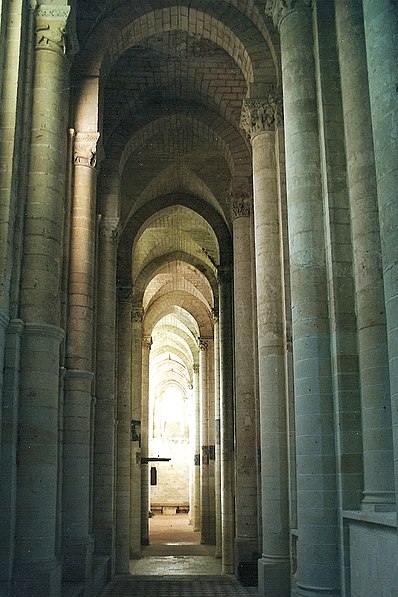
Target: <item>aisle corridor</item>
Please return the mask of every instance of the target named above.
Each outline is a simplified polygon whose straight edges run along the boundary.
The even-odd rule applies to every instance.
[[[101,597],[207,597],[229,596],[244,597],[251,595],[257,596],[257,588],[249,588],[243,587],[238,583],[234,577],[224,576],[205,576],[196,575],[194,576],[124,576],[116,577],[101,594]]]

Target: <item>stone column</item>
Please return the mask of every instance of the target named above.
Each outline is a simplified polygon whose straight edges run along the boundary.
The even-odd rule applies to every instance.
[[[281,237],[279,223],[279,204],[277,176],[275,127],[280,102],[276,96],[270,95],[266,101],[246,100],[243,106],[241,124],[251,139],[253,158],[254,219],[258,338],[258,363],[259,385],[262,498],[262,556],[259,562],[259,592],[264,595],[287,596],[290,592],[288,477],[286,399],[283,311]]]
[[[64,332],[59,328],[60,318],[61,247],[63,215],[68,99],[67,95],[69,66],[65,49],[65,31],[70,7],[41,5],[36,12],[36,33],[30,153],[25,214],[24,243],[21,279],[20,316],[26,324],[21,347],[17,496],[17,510],[15,536],[15,555],[12,594],[54,597],[60,593],[60,564],[57,551],[58,439],[59,429],[58,420],[59,396],[60,344]]]
[[[255,400],[254,381],[253,326],[253,314],[252,293],[247,291],[251,288],[252,270],[251,246],[248,241],[251,237],[251,187],[246,180],[234,180],[230,195],[233,230],[234,270],[234,323],[235,327],[234,340],[235,404],[235,447],[236,451],[235,472],[236,485],[235,512],[236,535],[235,540],[235,569],[237,578],[242,581],[256,577],[258,556],[257,495],[257,465]]]
[[[222,558],[222,541],[221,518],[221,454],[220,431],[220,358],[219,335],[219,319],[218,314],[214,313],[214,354],[215,402],[215,515],[216,519],[215,526],[215,538],[216,546],[215,557]]]
[[[233,361],[232,348],[232,303],[231,288],[232,282],[230,270],[226,267],[220,267],[218,273],[219,297],[219,325],[220,347],[220,422],[221,466],[221,524],[222,546],[222,568],[223,574],[233,574],[234,570],[234,495],[235,491],[234,482],[234,431],[233,400],[233,374],[232,365]]]
[[[69,264],[69,314],[67,330],[64,422],[63,517],[64,579],[85,582],[88,591],[91,580],[93,545],[91,511],[92,455],[91,444],[93,431],[90,424],[93,419],[94,398],[93,393],[93,312],[96,215],[97,145],[100,133],[87,133],[77,132],[74,141],[74,182],[72,202],[70,259]]]
[[[398,208],[397,197],[398,175],[398,136],[397,131],[398,113],[397,92],[398,70],[398,3],[390,0],[381,0],[377,1],[363,0],[363,9],[372,122],[381,238],[385,298],[392,410],[394,417],[393,421],[395,450],[395,492],[398,487],[398,419],[397,414],[398,406],[398,262],[397,257],[398,235]]]
[[[3,4],[0,16],[1,23],[0,30],[0,87],[2,91],[2,99],[0,105],[0,128],[1,132],[0,153],[0,270],[2,274],[2,281],[0,285],[0,451],[1,447],[2,421],[3,369],[6,339],[6,332],[9,320],[10,291],[13,263],[17,258],[13,244],[15,243],[16,216],[18,203],[18,195],[22,194],[20,181],[21,171],[24,172],[23,155],[22,149],[25,143],[25,138],[21,127],[24,106],[20,99],[20,86],[25,85],[30,92],[29,85],[30,81],[28,77],[22,77],[20,66],[22,52],[24,56],[23,63],[29,64],[30,54],[27,59],[25,55],[26,48],[31,40],[26,34],[26,27],[23,16],[23,1]],[[2,577],[0,571],[0,583]]]
[[[212,394],[211,390],[212,384],[212,374],[214,373],[210,364],[213,357],[213,343],[212,339],[199,338],[199,357],[200,379],[200,445],[201,449],[200,464],[200,517],[201,543],[206,544],[214,544],[214,524],[215,520],[214,511],[214,452],[209,440],[210,436],[211,416],[210,418]]]
[[[193,502],[193,525],[194,531],[200,531],[200,470],[201,466],[200,449],[200,381],[199,374],[200,368],[199,363],[193,364],[194,382],[193,384],[194,388],[194,445],[195,452],[194,455],[194,489],[193,493],[194,497]]]
[[[97,290],[96,382],[96,399],[94,441],[93,502],[93,527],[95,539],[95,550],[98,554],[111,556],[112,567],[114,571],[115,535],[115,513],[114,494],[115,468],[115,435],[114,431],[116,412],[116,381],[115,377],[116,365],[116,267],[118,218],[102,217],[100,222],[98,255],[99,271]]]
[[[14,556],[15,534],[15,518],[16,504],[15,500],[17,469],[18,419],[18,405],[20,358],[21,339],[24,327],[22,320],[12,320],[7,328],[4,365],[4,387],[2,448],[0,456],[0,467],[2,479],[0,485],[0,501],[2,513],[0,520],[0,595],[9,595]]]
[[[133,304],[131,323],[131,410],[132,433],[131,438],[130,471],[131,480],[130,489],[130,557],[135,558],[139,557],[141,550],[141,489],[142,485],[141,480],[141,455],[142,395],[141,383],[142,369],[142,329],[143,309],[141,304]]]
[[[377,193],[368,87],[368,80],[362,9],[362,2],[358,0],[336,0],[336,15],[337,37],[340,41],[339,54],[349,188],[354,266],[362,412],[362,425],[364,468],[364,506],[378,509],[392,507],[395,503],[389,378],[380,235],[377,200]]]
[[[296,419],[298,540],[297,547],[297,596],[313,597],[320,595],[336,596],[340,594],[340,577],[338,551],[336,472],[332,386],[331,381],[330,339],[326,269],[318,121],[311,5],[310,0],[267,0],[266,12],[274,18],[280,32],[285,123],[287,190],[291,276],[293,351]]]
[[[148,545],[149,540],[148,516],[150,507],[149,488],[149,469],[148,464],[142,460],[149,457],[149,431],[148,427],[149,423],[149,368],[150,352],[152,344],[152,338],[149,336],[144,336],[142,342],[142,374],[141,417],[141,511],[141,546]]]
[[[116,449],[117,453],[116,460],[116,574],[127,574],[129,569],[130,549],[130,491],[131,487],[130,464],[131,428],[131,378],[132,374],[131,349],[131,288],[118,288],[117,330],[118,334],[117,357],[117,438]]]

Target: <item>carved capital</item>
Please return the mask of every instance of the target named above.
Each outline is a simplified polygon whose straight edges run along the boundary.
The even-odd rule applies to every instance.
[[[77,132],[74,139],[74,163],[77,165],[81,165],[93,168],[96,168],[98,159],[101,149],[99,144],[100,132],[87,133]]]
[[[280,96],[276,91],[268,95],[267,99],[262,100],[254,99],[245,99],[243,102],[240,124],[241,128],[245,131],[249,138],[251,139],[258,134],[267,131],[274,131],[282,119],[282,101]]]
[[[307,8],[305,9],[312,8],[313,0],[266,0],[265,5],[265,14],[273,19],[274,25],[279,28],[284,18],[290,13],[301,8]]]
[[[60,55],[66,55],[68,49],[67,44],[67,25],[71,7],[66,6],[40,5],[35,12],[35,18],[36,24],[35,28],[36,38],[35,46],[37,50],[43,50],[52,51]]]
[[[249,217],[251,212],[251,207],[250,203],[246,200],[234,200],[231,204],[231,214],[232,220],[243,217]]]
[[[205,351],[208,349],[209,345],[208,341],[202,338],[198,338],[198,347],[200,351]]]
[[[193,365],[193,372],[197,374],[198,372],[199,374],[199,364],[195,363]]]
[[[134,305],[132,306],[131,315],[131,319],[132,323],[140,323],[143,321],[144,311],[143,307],[141,306]]]

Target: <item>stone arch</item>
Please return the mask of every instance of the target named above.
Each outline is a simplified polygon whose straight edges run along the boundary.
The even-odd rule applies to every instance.
[[[119,172],[122,172],[130,154],[166,128],[174,129],[187,126],[193,134],[208,141],[218,147],[228,165],[232,174],[238,175],[239,170],[245,170],[242,174],[250,172],[251,160],[251,151],[246,137],[218,114],[205,109],[198,105],[181,106],[175,103],[166,116],[158,117],[153,113],[154,118],[132,134],[129,141],[121,146],[114,142],[112,151],[107,152],[107,158],[118,159],[120,155]],[[183,106],[185,111],[180,111]]]
[[[279,85],[278,81],[280,69],[277,47],[277,35],[271,36],[265,20],[253,3],[250,12],[241,0],[234,0],[226,12],[222,2],[210,5],[199,0],[189,3],[189,7],[184,5],[188,0],[184,0],[175,5],[161,8],[156,6],[156,2],[147,2],[136,9],[123,6],[123,9],[115,10],[103,20],[99,19],[95,27],[91,29],[80,55],[81,64],[77,64],[77,70],[81,76],[81,86],[77,94],[77,109],[75,117],[76,129],[84,130],[83,122],[90,122],[96,131],[101,118],[92,115],[93,104],[99,109],[99,95],[101,84],[115,62],[128,48],[149,36],[165,31],[178,30],[199,34],[215,43],[229,54],[239,66],[248,84],[250,97],[263,97],[270,83]],[[115,38],[115,30],[122,29],[121,33]],[[267,51],[270,51],[271,60],[267,60]]]
[[[193,255],[176,251],[174,253],[160,257],[149,264],[142,270],[134,282],[134,293],[135,299],[140,305],[142,302],[145,290],[145,289],[148,284],[159,272],[166,264],[172,261],[181,261],[189,264],[199,271],[208,281],[212,291],[214,299],[214,303],[218,304],[218,286],[215,274],[209,267],[198,258]]]
[[[255,80],[256,74],[259,81],[263,77],[261,61],[261,55],[266,44],[268,48],[272,41],[270,36],[265,37],[258,29],[253,29],[253,21],[243,13],[231,6],[227,13],[222,6],[207,6],[200,8],[201,2],[191,2],[189,8],[178,4],[168,7],[158,8],[147,3],[149,9],[143,14],[131,14],[132,21],[128,23],[124,22],[124,26],[120,34],[115,39],[114,30],[108,31],[100,25],[93,31],[84,49],[84,54],[91,74],[106,76],[118,58],[123,54],[126,49],[148,37],[165,31],[178,30],[199,34],[220,46],[236,61],[249,84]],[[112,35],[113,43],[104,44],[104,37],[109,39]],[[193,8],[193,4],[197,4],[197,8]],[[265,32],[265,24],[261,29]]]
[[[171,292],[163,296],[152,304],[144,315],[143,324],[143,335],[150,336],[154,327],[159,320],[166,315],[173,313],[176,305],[185,310],[193,316],[198,324],[200,337],[213,337],[213,323],[210,311],[205,306],[202,302],[188,293],[179,291],[177,292]]]
[[[160,200],[163,208],[178,205],[183,205],[195,211],[205,219],[211,226],[216,236],[218,242],[220,258],[220,267],[227,267],[231,264],[232,252],[232,244],[230,232],[225,221],[217,211],[211,206],[204,203],[200,197],[179,192],[176,192],[159,198],[148,203],[134,213],[125,227],[122,234],[118,249],[118,282],[120,286],[131,286],[131,259],[133,244],[138,231],[148,218],[159,209]]]

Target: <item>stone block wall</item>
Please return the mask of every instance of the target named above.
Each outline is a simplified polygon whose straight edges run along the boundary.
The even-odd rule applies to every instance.
[[[189,445],[188,441],[169,441],[160,439],[153,439],[151,443],[151,457],[158,457],[156,456],[171,458],[170,462],[151,463],[152,466],[156,466],[157,472],[157,486],[150,486],[150,504],[153,505],[179,505],[181,506],[189,504]]]
[[[398,593],[398,564],[396,558],[397,541],[396,528],[371,522],[367,520],[350,520],[349,525],[350,567],[351,597],[396,597]],[[392,517],[393,515],[380,516],[384,518]]]

